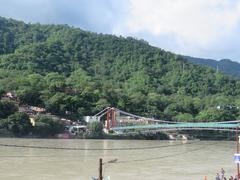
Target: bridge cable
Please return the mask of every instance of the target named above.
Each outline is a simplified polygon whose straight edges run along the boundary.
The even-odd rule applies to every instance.
[[[85,150],[92,151],[121,151],[132,150],[136,150],[157,149],[169,147],[173,147],[178,146],[192,144],[199,143],[200,141],[198,140],[196,141],[194,141],[187,143],[184,144],[182,143],[170,145],[162,145],[156,146],[136,147],[118,148],[82,148],[64,147],[58,147],[40,146],[24,145],[10,144],[6,144],[0,143],[0,146],[5,147],[25,148],[40,149],[44,149],[61,150],[66,150],[83,151],[87,151]]]
[[[157,119],[142,117],[144,116],[134,115],[134,114],[123,111],[117,108],[113,108],[115,109],[121,113],[126,115],[141,119],[145,119],[151,121],[158,122],[162,122],[172,124],[178,124],[187,123],[185,122],[169,121],[163,120],[157,120]],[[236,123],[240,122],[240,120],[236,120],[232,121],[218,121],[213,123],[219,123],[221,124],[224,123],[222,124],[227,123],[225,124],[232,123]],[[209,123],[207,122],[188,122],[191,123]]]

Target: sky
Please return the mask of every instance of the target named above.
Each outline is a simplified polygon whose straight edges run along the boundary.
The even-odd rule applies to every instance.
[[[132,36],[138,39],[143,39],[149,42],[150,44],[175,53],[196,57],[209,58],[218,60],[223,59],[230,59],[240,62],[240,0],[0,0],[0,16],[11,18],[24,21],[28,23],[57,24],[66,24],[86,30],[101,33],[114,34],[118,36]]]

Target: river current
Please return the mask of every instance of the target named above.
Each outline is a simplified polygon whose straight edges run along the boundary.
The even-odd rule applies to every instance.
[[[236,173],[236,165],[233,160],[233,156],[235,152],[236,148],[235,142],[229,141],[160,141],[156,140],[152,141],[136,140],[93,140],[71,139],[27,139],[5,138],[0,138],[0,156],[1,160],[0,177],[1,180],[89,180],[94,176],[98,175],[99,158],[102,158],[104,163],[103,168],[103,173],[105,177],[109,175],[111,180],[203,180],[206,175],[208,180],[213,180],[216,174],[221,168],[225,169],[227,177]]]

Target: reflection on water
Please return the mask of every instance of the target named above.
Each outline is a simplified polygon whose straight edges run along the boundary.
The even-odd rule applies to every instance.
[[[215,173],[223,167],[226,171],[226,175],[229,176],[234,173],[236,168],[233,160],[233,156],[235,149],[235,143],[222,141],[217,142],[209,141],[192,142],[168,141],[152,141],[130,140],[75,140],[43,139],[18,139],[0,138],[0,144],[5,144],[21,146],[48,147],[60,148],[58,149],[15,147],[0,146],[0,156],[1,160],[0,179],[7,180],[11,179],[24,180],[78,180],[90,180],[92,176],[97,176],[98,170],[98,161],[101,156],[105,162],[117,159],[112,163],[104,164],[104,176],[111,176],[111,180],[160,180],[167,179],[171,180],[175,179],[182,180],[202,180],[205,175],[210,179],[214,179]]]

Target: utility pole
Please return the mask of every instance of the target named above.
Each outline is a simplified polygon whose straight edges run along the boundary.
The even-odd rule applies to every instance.
[[[183,74],[185,70],[185,64],[183,62],[182,68]]]
[[[237,154],[239,154],[239,140],[238,131],[238,127],[236,127],[236,136],[237,150]],[[239,180],[239,163],[237,163],[237,172],[238,180]]]
[[[103,180],[103,176],[102,171],[103,167],[102,169],[103,164],[102,159],[101,157],[99,160],[99,175],[98,180]]]

